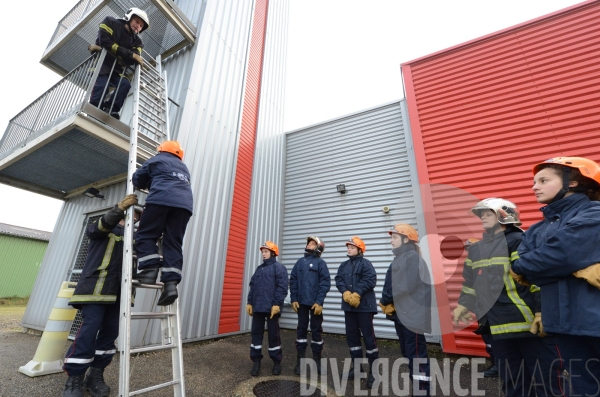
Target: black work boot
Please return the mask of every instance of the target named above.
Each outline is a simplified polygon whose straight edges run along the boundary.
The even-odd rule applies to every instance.
[[[305,358],[305,353],[298,353],[297,358],[297,363],[295,367],[294,372],[296,375],[300,375],[301,373],[301,359]]]
[[[281,373],[281,363],[278,361],[274,361],[272,370],[272,374],[275,375],[280,375]]]
[[[82,387],[84,378],[84,374],[80,374],[82,375],[69,376],[66,383],[64,388],[63,397],[83,397],[84,395]]]
[[[261,362],[259,361],[254,361],[253,366],[251,372],[250,371],[251,376],[258,376],[260,372]]]
[[[316,364],[317,371],[316,371],[318,375],[321,375],[321,353],[313,353],[313,359],[315,360]]]
[[[114,112],[110,113],[110,116],[118,120],[120,120],[120,114],[117,112],[112,111]]]
[[[366,386],[368,389],[372,388],[375,380],[372,369],[372,367],[370,364],[369,369],[368,377],[366,382]]]
[[[352,366],[347,375],[347,379],[354,379],[354,367]]]
[[[156,281],[158,276],[159,268],[148,268],[142,270],[138,273],[133,275],[132,278],[134,281],[138,281],[142,284],[156,284]]]
[[[494,378],[498,377],[499,373],[497,366],[494,364],[493,364],[485,370],[483,372],[484,377],[489,378],[487,377]]]
[[[163,291],[158,301],[157,306],[165,306],[170,305],[178,298],[177,285],[177,281],[166,281],[163,286]]]
[[[83,389],[91,393],[93,397],[104,397],[110,395],[110,388],[105,382],[103,376],[104,368],[100,368],[90,367],[85,377]]]

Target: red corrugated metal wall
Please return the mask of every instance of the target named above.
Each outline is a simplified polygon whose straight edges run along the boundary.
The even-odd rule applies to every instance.
[[[242,287],[244,275],[244,260],[250,200],[252,175],[260,97],[260,92],[268,6],[268,0],[256,0],[253,21],[243,104],[241,128],[237,160],[231,218],[229,228],[228,244],[218,333],[222,334],[240,330],[239,318]]]
[[[447,212],[448,198],[445,189],[430,189],[429,184],[443,184],[458,188],[479,198],[498,196],[512,200],[520,207],[525,228],[542,218],[531,190],[532,182],[531,168],[534,163],[560,155],[585,156],[600,162],[600,11],[600,1],[590,1],[402,65],[411,126],[425,213],[427,233],[468,237],[451,222],[444,222],[442,213]],[[471,332],[473,328],[453,332],[450,310],[455,307],[462,281],[462,267],[442,259],[439,253],[431,252],[442,331],[450,332],[443,337],[444,351],[464,354],[485,355],[483,342]],[[472,203],[462,203],[464,208],[471,207]]]

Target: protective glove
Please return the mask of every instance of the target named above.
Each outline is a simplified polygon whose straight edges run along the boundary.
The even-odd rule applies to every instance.
[[[252,305],[248,304],[246,306],[246,311],[249,316],[252,316],[253,314],[253,309]]]
[[[272,319],[275,315],[280,313],[280,306],[276,305],[273,305],[271,309],[271,314],[270,319]]]
[[[349,291],[345,291],[343,294],[343,299],[345,302],[349,302],[349,299],[352,293]]]
[[[509,271],[511,276],[513,279],[513,280],[522,285],[527,287],[531,286],[531,283],[524,277],[526,276],[516,274],[511,268]]]
[[[102,50],[102,47],[99,46],[94,44],[90,44],[88,47],[88,51],[89,50],[91,54],[93,54]]]
[[[536,312],[535,315],[533,322],[531,326],[530,331],[531,333],[536,334],[540,337],[544,337],[548,334],[544,332],[542,321],[541,312]]]
[[[391,315],[395,312],[395,308],[393,304],[389,304],[385,306],[384,314],[392,316]]]
[[[385,314],[386,306],[384,305],[380,302],[379,301],[379,305],[383,313]]]
[[[349,304],[353,307],[357,307],[360,305],[360,301],[361,297],[358,293],[354,292],[355,293],[352,293],[348,301]]]
[[[127,209],[133,205],[137,205],[138,203],[138,199],[136,195],[134,194],[129,194],[131,195],[127,195],[118,205],[118,208],[122,211],[126,211]]]
[[[316,303],[310,308],[315,311],[314,312],[315,315],[321,315],[323,307],[320,305]]]
[[[463,323],[467,324],[472,320],[472,316],[467,308],[459,304],[454,310],[453,314],[454,320],[455,325],[458,326],[459,322],[459,320],[465,322]]]
[[[575,272],[573,274],[575,277],[584,279],[590,284],[595,287],[600,289],[600,263],[595,263],[585,268]]]
[[[135,53],[132,54],[132,59],[142,67],[143,67],[144,63],[144,62],[143,58],[139,55]]]
[[[292,304],[291,305],[293,310],[297,313],[298,313],[299,307],[299,303],[297,302],[292,302]]]

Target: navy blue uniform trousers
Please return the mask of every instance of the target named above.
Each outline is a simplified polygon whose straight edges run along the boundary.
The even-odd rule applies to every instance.
[[[557,339],[551,335],[544,338],[534,337],[499,339],[493,339],[492,346],[495,355],[504,393],[507,397],[528,396],[536,395],[540,397],[545,396],[565,396],[566,389],[562,373],[564,369],[557,343]]]
[[[108,101],[107,106],[112,106],[112,112],[119,112],[130,89],[131,85],[128,79],[120,76],[118,73],[113,72],[109,80],[109,75],[99,75],[93,88],[90,99],[90,104],[100,108],[100,103],[104,101],[109,91],[109,87],[114,87],[115,91],[113,94],[114,104],[112,99]]]
[[[362,353],[361,334],[364,340],[366,348],[366,355],[369,363],[372,364],[378,357],[378,351],[373,324],[374,313],[345,311],[345,326],[347,343],[350,350],[350,354],[352,359],[363,357]]]
[[[430,373],[430,366],[427,349],[426,341],[424,335],[413,332],[398,321],[394,321],[396,332],[400,342],[400,346],[402,355],[409,360],[409,372],[413,382],[413,394],[418,390],[422,390],[426,391],[425,396],[430,396],[430,386],[431,382]],[[418,374],[413,373],[413,360],[416,358],[427,360],[423,363],[419,363],[418,368]]]
[[[565,395],[572,396],[600,396],[600,337],[582,336],[555,334],[562,358],[564,359],[564,367],[568,372],[571,385],[570,393]]]
[[[138,259],[138,270],[162,267],[161,282],[181,281],[183,258],[182,245],[185,232],[191,213],[185,209],[152,204],[146,204],[136,236],[136,251]],[[162,249],[163,253],[163,261],[161,262],[156,241],[163,235]]]
[[[115,342],[119,333],[119,323],[120,305],[117,300],[117,303],[109,304],[81,304],[81,312],[83,321],[77,334],[65,357],[63,368],[70,376],[75,376],[83,374],[87,371],[88,367],[104,368],[109,365],[116,351]]]
[[[323,315],[315,315],[313,310],[311,310],[311,306],[299,304],[297,332],[296,347],[298,355],[305,355],[308,343],[307,342],[309,321],[310,322],[311,336],[311,347],[313,354],[320,354],[323,349],[323,341],[321,336],[322,330]]]
[[[260,313],[254,312],[252,318],[252,325],[251,332],[252,342],[250,350],[250,358],[254,361],[261,361],[263,357],[262,352],[262,345],[266,319],[268,330],[268,350],[270,358],[275,362],[280,362],[282,358],[281,342],[280,333],[279,320],[280,314],[275,314],[271,320],[271,313]]]

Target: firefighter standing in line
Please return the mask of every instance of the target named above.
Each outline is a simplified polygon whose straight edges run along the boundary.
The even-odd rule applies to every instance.
[[[343,297],[341,307],[344,312],[346,337],[352,360],[363,359],[361,339],[361,333],[365,342],[367,359],[369,363],[369,373],[366,386],[371,389],[375,380],[372,371],[373,362],[378,358],[378,351],[373,323],[373,318],[377,311],[376,297],[374,290],[377,280],[377,275],[371,262],[363,256],[366,249],[365,243],[360,238],[355,236],[350,239],[346,244],[349,259],[339,266],[335,279],[337,288]],[[354,373],[355,365],[347,375],[347,379],[354,379]]]
[[[518,251],[518,259],[512,264],[513,278],[527,284],[526,280],[541,287],[542,312],[537,314],[530,332],[539,333],[546,332],[555,336],[575,396],[600,394],[600,287],[600,185],[600,166],[590,159],[578,157],[557,157],[535,165],[533,169],[534,181],[533,189],[537,202],[546,205],[541,208],[544,219],[530,227],[523,237],[523,241]]]
[[[86,232],[89,239],[88,254],[80,277],[69,305],[81,310],[83,322],[65,357],[63,369],[67,372],[68,377],[62,397],[83,397],[83,391],[88,389],[94,397],[109,396],[110,388],[104,381],[103,374],[116,352],[115,342],[119,332],[120,298],[121,277],[123,258],[124,212],[131,206],[137,204],[137,197],[133,194],[126,197],[97,221],[88,226]]]
[[[96,43],[88,47],[91,53],[97,52],[104,48],[108,51],[92,91],[89,103],[106,111],[110,111],[110,115],[116,119],[120,118],[119,113],[131,86],[132,73],[127,73],[126,69],[130,66],[136,64],[143,65],[142,50],[143,44],[139,34],[149,28],[149,20],[147,14],[139,8],[130,8],[121,20],[108,16],[102,21],[99,27]],[[114,104],[112,100],[105,101],[110,87],[114,88]]]
[[[496,359],[493,353],[492,344],[492,335],[488,332],[481,332],[484,330],[489,330],[489,325],[481,320],[483,319],[478,319],[478,323],[479,327],[477,331],[473,331],[481,336],[485,344],[485,349],[490,357],[491,365],[485,370],[483,372],[484,377],[498,377],[498,369],[496,363]],[[464,249],[467,253],[472,245],[481,240],[477,238],[470,238],[465,241]]]
[[[407,224],[397,224],[388,233],[391,237],[392,252],[395,256],[387,271],[380,302],[380,306],[387,319],[393,321],[399,339],[402,355],[409,360],[409,372],[413,382],[413,394],[430,396],[430,366],[424,333],[431,333],[431,284],[428,267],[422,258],[417,244],[419,240],[417,232],[413,227]],[[425,363],[419,363],[418,368],[414,368],[414,359],[425,359]]]
[[[323,317],[322,312],[324,300],[331,286],[331,277],[326,263],[321,257],[325,247],[323,242],[318,236],[308,236],[304,256],[297,261],[292,270],[290,278],[290,287],[292,308],[298,315],[297,338],[296,342],[297,356],[297,363],[294,370],[295,374],[300,375],[301,359],[305,357],[307,346],[307,337],[309,322],[311,331],[311,346],[318,373],[321,374],[321,365],[320,361],[323,348],[323,341],[321,336]]]
[[[250,357],[254,364],[251,371],[251,376],[258,376],[260,372],[261,361],[263,357],[261,350],[264,333],[265,319],[268,327],[268,352],[273,362],[272,375],[281,375],[281,365],[282,355],[279,322],[280,312],[288,291],[288,276],[287,269],[275,259],[278,255],[278,246],[269,240],[260,246],[263,262],[256,270],[251,279],[246,308],[248,315],[252,317],[252,328],[251,332],[252,340],[250,351]]]
[[[557,396],[562,395],[559,375],[560,358],[556,352],[556,342],[551,338],[542,339],[529,332],[535,317],[540,310],[540,299],[539,288],[535,286],[527,287],[516,284],[509,276],[510,263],[515,259],[523,232],[518,226],[521,225],[519,212],[516,204],[501,198],[488,198],[479,202],[470,211],[481,220],[484,232],[481,240],[471,246],[463,268],[463,276],[464,280],[457,307],[454,311],[454,320],[456,325],[461,321],[468,323],[471,317],[469,311],[476,313],[480,325],[476,334],[491,334],[491,345],[497,361],[498,372],[503,383],[503,391],[507,397],[526,396],[533,387],[538,396],[550,395],[551,391]]]
[[[163,306],[172,304],[178,298],[177,285],[181,280],[183,260],[182,245],[187,225],[193,210],[193,198],[189,170],[183,162],[184,151],[177,141],[165,141],[157,148],[158,154],[145,162],[134,174],[132,180],[135,187],[139,189],[149,188],[149,193],[145,201],[145,209],[141,219],[136,238],[136,249],[138,257],[138,273],[132,277],[143,284],[155,284],[158,276],[159,268],[162,268],[161,280],[164,284],[162,293],[157,304]],[[163,235],[163,257],[162,262],[158,252],[157,241]]]

